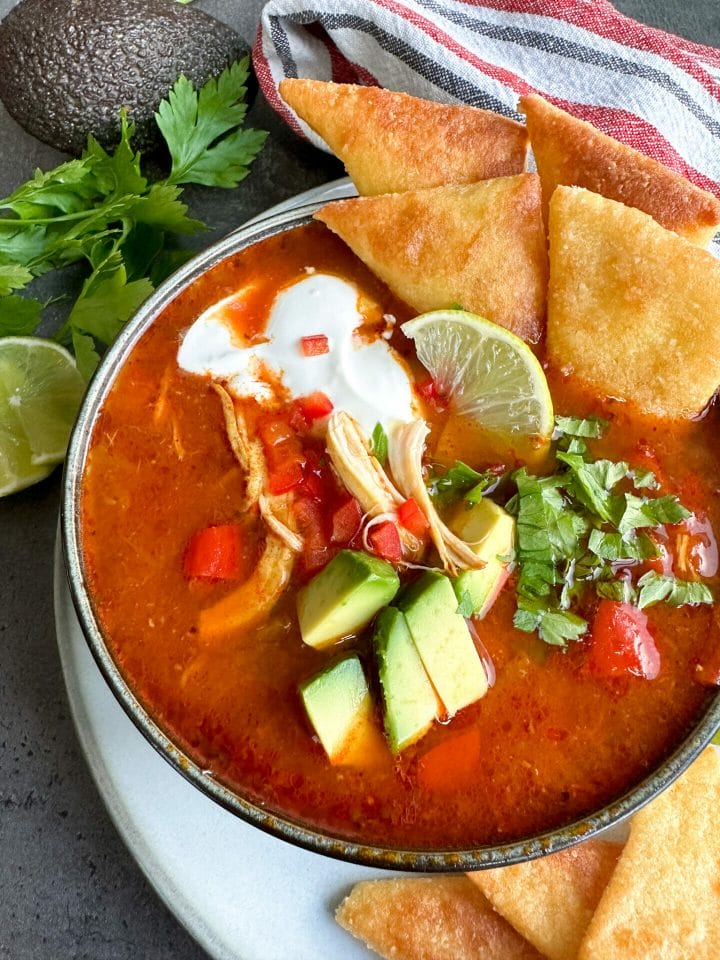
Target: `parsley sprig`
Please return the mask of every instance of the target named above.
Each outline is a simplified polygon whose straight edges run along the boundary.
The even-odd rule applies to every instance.
[[[659,486],[651,472],[632,469],[626,461],[591,460],[585,439],[599,439],[608,424],[596,418],[557,417],[555,434],[558,469],[552,476],[533,476],[523,467],[512,475],[518,491],[506,507],[517,517],[517,556],[518,570],[516,628],[529,632],[535,631],[548,644],[563,645],[586,634],[588,622],[570,608],[591,589],[600,596],[631,603],[643,608],[662,601],[674,606],[713,602],[707,586],[648,571],[634,583],[630,569],[639,562],[657,556],[657,547],[646,531],[667,524],[678,523],[692,515],[674,496],[647,497],[643,491]]]
[[[470,507],[479,501],[501,478],[497,472],[492,470],[478,472],[462,461],[456,460],[454,465],[446,470],[431,469],[427,482],[428,491],[436,506],[443,508],[461,499]]]
[[[244,129],[249,59],[244,57],[196,91],[186,77],[179,77],[155,117],[168,148],[172,164],[168,177],[151,182],[141,170],[141,155],[132,149],[133,123],[123,114],[119,144],[109,153],[90,135],[83,155],[46,172],[37,171],[31,179],[0,201],[0,335],[33,335],[38,329],[47,303],[28,293],[32,282],[50,271],[83,262],[87,269],[79,294],[54,338],[73,349],[81,373],[89,378],[99,360],[98,346],[108,345],[152,289],[190,255],[175,244],[175,238],[202,230],[206,225],[189,216],[187,204],[181,199],[183,184],[194,183],[228,188],[235,186],[246,176],[267,135],[264,131]]]

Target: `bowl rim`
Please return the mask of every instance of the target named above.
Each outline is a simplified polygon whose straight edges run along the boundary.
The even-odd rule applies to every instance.
[[[367,866],[416,872],[443,872],[470,871],[519,863],[562,850],[623,822],[671,784],[707,746],[720,724],[720,692],[711,698],[700,720],[662,764],[632,788],[599,810],[565,825],[535,836],[467,849],[400,849],[354,841],[328,834],[250,801],[217,780],[170,739],[136,697],[114,659],[100,629],[84,576],[80,502],[83,471],[96,417],[124,361],[143,334],[173,299],[213,266],[251,245],[312,221],[312,215],[327,199],[302,202],[318,191],[308,191],[297,198],[299,205],[278,204],[196,255],[171,276],[139,308],[106,353],[89,385],[70,438],[63,476],[60,524],[63,559],[71,597],[83,634],[97,666],[120,705],[148,742],[166,759],[175,770],[210,799],[248,823],[276,837],[316,853]],[[326,194],[339,197],[353,195],[346,178],[327,185]]]

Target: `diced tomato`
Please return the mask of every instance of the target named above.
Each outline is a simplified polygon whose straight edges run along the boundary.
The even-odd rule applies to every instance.
[[[298,434],[302,434],[306,433],[310,425],[297,401],[295,401],[291,404],[288,417],[288,421],[293,430]]]
[[[306,469],[304,483],[304,487],[308,494],[316,500],[321,501],[325,500],[327,492],[325,482],[322,476],[317,472]]]
[[[630,674],[648,679],[656,678],[660,669],[660,656],[648,626],[648,619],[643,611],[629,604],[603,599],[599,603],[592,625],[588,665],[595,675],[603,677],[618,677]]]
[[[402,544],[397,526],[393,522],[388,520],[373,527],[368,534],[368,539],[372,547],[373,552],[380,557],[390,562],[399,562],[402,558]]]
[[[329,341],[326,335],[319,334],[302,337],[300,341],[302,354],[306,357],[312,357],[329,353]]]
[[[304,482],[304,456],[296,451],[288,451],[287,456],[283,458],[279,458],[274,462],[268,464],[268,489],[271,494],[278,495],[289,492],[297,488]]]
[[[208,527],[197,532],[190,539],[186,547],[183,559],[183,572],[188,579],[231,580],[243,579],[247,571],[246,552],[242,528],[237,524],[228,524]]]
[[[296,402],[304,417],[309,422],[328,416],[333,411],[333,405],[327,395],[321,391],[317,391],[307,396],[299,398]]]
[[[303,538],[304,544],[302,558],[303,571],[307,574],[312,574],[328,563],[334,552],[331,547],[328,534],[325,527],[325,512],[322,505],[309,496],[302,496],[297,499],[293,508],[298,527],[298,531]]]
[[[295,437],[295,432],[287,421],[279,417],[271,415],[266,415],[259,418],[257,424],[256,429],[257,433],[265,447],[270,449],[288,441]]]
[[[429,525],[424,513],[413,498],[407,498],[397,509],[398,520],[402,526],[415,536],[421,537],[427,532]]]
[[[350,497],[335,510],[332,517],[332,539],[335,543],[344,544],[349,544],[359,532],[362,523],[363,511],[356,497]]]
[[[438,792],[465,789],[471,786],[477,776],[482,759],[482,744],[479,730],[473,727],[458,734],[451,736],[423,755],[418,762],[418,783],[426,789]]]

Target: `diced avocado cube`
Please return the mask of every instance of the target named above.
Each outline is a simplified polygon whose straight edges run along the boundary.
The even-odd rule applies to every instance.
[[[403,613],[395,607],[388,607],[379,616],[375,627],[374,644],[377,657],[385,710],[384,716],[385,728],[392,752],[396,755],[425,734],[440,711],[441,706],[418,653],[410,633]]]
[[[337,661],[323,670],[313,678],[300,685],[299,691],[309,719],[331,762],[336,765],[367,766],[376,762],[380,752],[388,753],[375,719],[374,703],[358,656],[354,654]]]
[[[342,550],[298,593],[297,608],[302,640],[312,647],[322,649],[342,637],[356,633],[363,629],[380,609],[390,603],[399,589],[399,578],[392,564],[360,551]]]
[[[397,605],[405,615],[408,627],[423,664],[448,716],[452,716],[459,710],[484,696],[488,686],[486,674],[464,617],[457,612],[458,601],[450,579],[439,571],[428,571],[398,596]]]
[[[470,545],[476,555],[485,561],[483,569],[462,571],[454,581],[456,596],[460,602],[467,593],[471,599],[473,616],[483,618],[492,606],[509,576],[510,560],[514,553],[515,533],[515,520],[509,513],[489,499],[483,498],[469,509],[461,505],[449,524],[451,531]]]

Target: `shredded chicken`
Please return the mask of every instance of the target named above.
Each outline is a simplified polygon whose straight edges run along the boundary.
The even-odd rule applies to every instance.
[[[287,494],[280,496],[267,496],[263,493],[258,500],[260,512],[266,524],[272,532],[276,534],[293,552],[298,553],[302,552],[304,542],[302,537],[293,529],[294,526],[291,509],[293,498]]]
[[[328,454],[339,477],[346,488],[359,502],[364,514],[371,519],[384,514],[395,514],[396,509],[406,499],[395,487],[377,459],[370,452],[370,442],[357,421],[345,411],[334,411],[328,422],[326,439]],[[423,549],[423,542],[400,526],[399,531],[405,554],[415,559]]]
[[[257,503],[264,490],[266,482],[266,469],[264,456],[260,440],[250,440],[248,429],[243,416],[236,409],[232,397],[220,384],[213,382],[212,386],[221,400],[228,439],[238,462],[246,474],[245,509],[249,509]]]
[[[433,504],[425,485],[422,469],[422,458],[429,429],[424,420],[419,419],[408,423],[399,424],[391,432],[389,438],[389,464],[392,475],[406,499],[412,497],[426,516],[430,529],[430,534],[446,571],[455,576],[459,570],[481,568],[486,564],[475,553],[470,545],[455,535],[441,520]]]
[[[168,364],[161,379],[158,396],[153,406],[153,421],[156,425],[162,423],[165,417],[168,407],[168,394],[170,379],[172,371],[172,366]]]
[[[390,481],[377,459],[369,451],[369,442],[356,420],[349,413],[339,410],[332,413],[327,426],[327,449],[334,467],[343,483],[350,493],[357,498],[364,512],[371,517],[394,510],[404,499]]]
[[[287,544],[270,531],[267,536],[264,551],[250,579],[212,606],[204,609],[200,612],[198,625],[200,641],[212,641],[249,627],[258,622],[269,613],[286,588],[294,566],[294,554]]]

